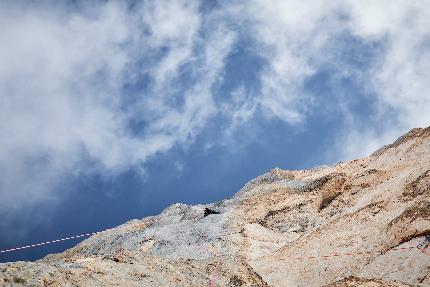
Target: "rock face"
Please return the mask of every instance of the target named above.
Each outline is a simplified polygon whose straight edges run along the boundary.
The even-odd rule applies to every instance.
[[[157,216],[132,221],[116,228],[93,236],[61,254],[50,255],[35,262],[20,262],[0,264],[0,285],[13,286],[245,286],[430,286],[430,248],[426,242],[426,235],[430,235],[430,128],[414,129],[390,145],[383,147],[369,157],[310,170],[294,171],[275,169],[247,183],[233,198],[212,204],[192,206],[181,204],[172,205]]]

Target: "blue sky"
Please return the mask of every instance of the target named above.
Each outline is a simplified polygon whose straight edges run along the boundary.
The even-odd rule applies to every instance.
[[[0,5],[0,103],[0,250],[102,229],[120,224],[127,220],[156,214],[173,202],[181,202],[193,204],[213,202],[231,196],[250,179],[273,168],[302,169],[364,156],[413,127],[428,126],[430,121],[430,48],[430,11],[424,2],[399,1],[394,4],[387,1],[197,1],[166,0],[129,2],[103,1],[72,1],[59,4],[52,1],[3,1]],[[0,262],[35,258],[73,246],[77,241],[0,255]]]

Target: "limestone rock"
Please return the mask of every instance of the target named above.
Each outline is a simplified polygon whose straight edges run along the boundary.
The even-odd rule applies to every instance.
[[[183,204],[172,205],[157,216],[134,220],[118,227],[93,236],[61,254],[50,255],[35,262],[19,262],[0,264],[0,285],[9,286],[207,286],[212,283],[216,286],[376,286],[430,286],[430,250],[424,239],[430,232],[430,128],[414,129],[391,144],[380,149],[369,157],[310,170],[290,171],[275,169],[249,182],[232,198],[212,204],[191,206]]]

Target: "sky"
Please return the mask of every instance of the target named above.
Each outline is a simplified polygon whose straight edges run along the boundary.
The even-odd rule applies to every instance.
[[[173,0],[147,1],[5,1],[0,2],[0,188],[0,250],[113,227],[131,219],[155,215],[172,203],[203,204],[233,196],[247,181],[273,168],[304,169],[365,156],[414,127],[430,126],[430,10],[426,1],[304,1],[300,0],[192,1]],[[76,241],[0,254],[0,262],[38,259],[49,253],[60,252],[75,245]]]

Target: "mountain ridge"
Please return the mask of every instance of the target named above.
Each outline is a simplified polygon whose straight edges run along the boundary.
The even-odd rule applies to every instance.
[[[213,284],[219,286],[430,286],[430,255],[415,246],[426,243],[426,235],[430,235],[430,127],[413,129],[391,144],[380,148],[368,157],[307,170],[288,170],[274,169],[250,181],[231,198],[205,205],[174,204],[165,209],[158,215],[130,221],[116,228],[94,235],[63,253],[50,255],[35,262],[19,262],[0,264],[0,285],[9,286],[203,286]]]

